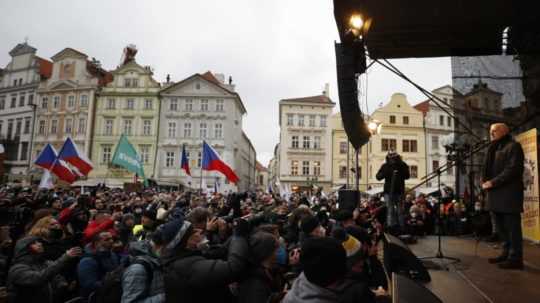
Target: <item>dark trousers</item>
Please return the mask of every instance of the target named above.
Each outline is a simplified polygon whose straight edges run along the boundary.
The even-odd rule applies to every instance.
[[[504,213],[494,212],[495,216],[497,231],[499,236],[503,242],[503,251],[502,255],[511,260],[523,260],[523,244],[521,222],[521,213]]]

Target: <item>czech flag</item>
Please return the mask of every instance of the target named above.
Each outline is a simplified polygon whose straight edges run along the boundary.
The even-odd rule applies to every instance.
[[[43,168],[55,174],[58,178],[71,184],[75,181],[77,177],[75,173],[70,169],[64,161],[58,159],[57,154],[54,148],[49,144],[47,144],[43,151],[40,154],[35,161],[34,164]]]
[[[68,137],[59,153],[58,158],[74,166],[82,175],[87,176],[92,169],[93,169],[93,165],[90,160],[86,158],[83,154],[79,152],[77,147],[70,137]]]
[[[182,146],[181,164],[181,168],[184,169],[187,175],[191,176],[189,164],[189,160],[187,157],[187,155],[185,149],[185,145]]]
[[[203,150],[202,169],[209,171],[218,171],[222,173],[226,176],[229,181],[236,184],[239,180],[238,176],[235,173],[226,163],[222,161],[215,151],[203,140]]]

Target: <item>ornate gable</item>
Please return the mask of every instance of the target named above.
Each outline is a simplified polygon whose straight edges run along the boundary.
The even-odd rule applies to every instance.
[[[52,57],[51,58],[54,62],[59,61],[65,58],[77,58],[86,60],[88,57],[87,55],[74,49],[70,48],[66,48],[56,54]]]
[[[26,43],[21,43],[14,47],[9,53],[9,55],[13,57],[29,53],[34,53],[38,50],[37,49],[29,45],[25,42]]]
[[[162,91],[163,94],[167,95],[177,95],[210,96],[220,95],[225,96],[232,96],[232,94],[225,89],[218,85],[209,81],[204,78],[199,74],[196,74],[192,76],[173,85],[168,87]]]
[[[67,80],[62,80],[64,81],[58,81],[54,83],[51,84],[48,89],[51,90],[64,90],[69,89],[69,90],[77,88],[77,84],[71,81]]]

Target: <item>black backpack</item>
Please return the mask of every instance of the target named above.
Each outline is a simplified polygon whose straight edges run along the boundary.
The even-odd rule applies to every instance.
[[[153,279],[153,270],[151,264],[141,258],[135,258],[135,260],[129,263],[122,264],[112,271],[106,273],[103,279],[102,286],[90,295],[88,302],[91,303],[117,303],[121,301],[122,295],[122,277],[125,271],[130,265],[137,264],[143,265],[147,276],[148,277],[145,289],[146,294],[149,290]]]

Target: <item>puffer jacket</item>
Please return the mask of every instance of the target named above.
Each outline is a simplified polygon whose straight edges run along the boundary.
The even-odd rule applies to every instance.
[[[120,259],[117,254],[110,252],[105,252],[99,253],[94,250],[90,244],[85,247],[85,254],[78,265],[77,271],[80,287],[81,296],[86,298],[98,288],[102,286],[103,279],[106,273],[112,271],[120,265]]]
[[[158,257],[153,254],[150,243],[144,241],[139,242],[132,242],[129,246],[129,252],[131,261],[131,265],[124,271],[122,278],[122,296],[121,303],[160,303],[165,301],[165,291],[162,271]],[[150,276],[142,263],[147,264],[152,271]]]
[[[59,289],[61,285],[68,286],[63,278],[58,274],[68,266],[70,259],[65,253],[55,261],[48,261],[42,256],[31,255],[29,245],[40,239],[36,237],[28,237],[19,240],[15,246],[13,264],[10,269],[8,274],[7,283],[9,302],[17,303],[18,302],[54,302],[55,292]]]
[[[203,303],[228,302],[230,295],[228,285],[239,280],[246,268],[248,263],[248,244],[246,239],[241,237],[233,236],[229,246],[227,261],[208,259],[202,256],[200,252],[196,251],[191,251],[183,247],[176,248],[172,255],[164,257],[162,263],[165,273],[165,284],[166,302],[199,303]]]

